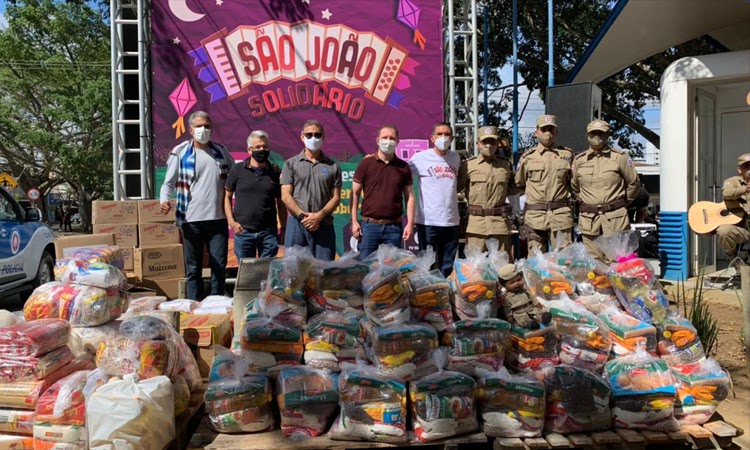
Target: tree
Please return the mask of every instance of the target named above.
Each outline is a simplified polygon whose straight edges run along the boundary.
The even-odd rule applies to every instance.
[[[77,195],[84,228],[90,226],[89,213],[91,201],[112,193],[111,124],[111,100],[109,27],[105,20],[105,11],[94,9],[90,5],[50,0],[27,0],[8,5],[5,14],[9,27],[0,31],[0,156],[16,175],[25,168],[21,183],[25,188],[36,187],[45,195],[58,184],[68,183]]]
[[[643,145],[634,141],[634,134],[638,133],[655,146],[659,148],[659,134],[645,126],[644,107],[651,101],[659,99],[659,85],[661,75],[670,64],[680,58],[693,55],[714,53],[719,51],[700,38],[673,47],[639,62],[598,84],[602,91],[602,111],[604,119],[613,125],[614,139],[621,148],[626,148],[637,154],[643,150]],[[575,0],[555,0],[554,5],[555,84],[562,84],[574,68],[610,13],[613,2],[606,0],[579,1]],[[518,0],[519,43],[518,48],[519,74],[523,79],[523,83],[530,91],[539,90],[543,98],[547,82],[548,63],[547,58],[547,1]],[[500,97],[490,101],[489,114],[493,122],[505,126],[509,125],[502,119],[511,101],[512,80],[501,80],[499,68],[512,63],[512,0],[492,0],[483,2],[489,5],[489,66],[493,68],[487,76],[490,93]],[[463,1],[454,0],[455,7],[461,12]],[[482,10],[480,6],[480,35],[482,28]],[[484,74],[480,70],[480,86]],[[518,99],[522,106],[525,99]]]

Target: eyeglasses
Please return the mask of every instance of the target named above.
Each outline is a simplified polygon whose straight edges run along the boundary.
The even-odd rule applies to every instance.
[[[318,139],[322,138],[323,134],[319,132],[314,132],[316,133],[303,133],[303,135],[304,137],[309,139],[313,137],[318,138]]]

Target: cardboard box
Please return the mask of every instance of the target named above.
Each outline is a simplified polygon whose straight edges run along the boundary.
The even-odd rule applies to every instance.
[[[157,296],[156,290],[143,287],[134,286],[130,288],[127,292],[128,300],[131,301],[139,298]]]
[[[229,347],[231,343],[232,335],[231,322],[230,315],[218,314],[194,315],[183,314],[180,318],[180,327],[181,333],[186,343],[192,348],[196,348],[195,355],[202,376],[206,377],[210,369],[215,354],[213,345],[217,344]]]
[[[102,247],[115,245],[115,237],[113,233],[106,233],[104,234],[76,235],[73,236],[59,237],[55,239],[55,245],[56,259],[60,259],[65,256],[69,256],[81,249]]]
[[[106,233],[113,233],[115,236],[115,245],[122,247],[138,247],[138,224],[133,223],[131,224],[93,224],[93,232],[97,234]]]
[[[138,223],[138,210],[136,201],[92,201],[92,224],[129,224]]]
[[[171,279],[146,279],[138,281],[139,288],[149,289],[155,291],[157,295],[165,296],[168,300],[172,300],[185,297],[181,296],[179,290],[181,281],[184,281],[184,278],[173,278]]]
[[[138,232],[140,245],[145,246],[174,244],[181,244],[181,231],[175,224],[165,223],[147,223],[138,225]]]
[[[134,269],[134,261],[135,247],[121,247],[123,256],[123,272],[132,272]]]
[[[176,211],[174,205],[168,214],[161,214],[161,204],[159,200],[154,199],[152,200],[138,200],[138,223],[154,223],[167,222],[174,223],[176,218],[175,215]]]
[[[185,270],[183,254],[183,247],[180,243],[171,245],[142,247],[135,249],[134,271],[138,280],[151,279],[173,279],[185,277]]]

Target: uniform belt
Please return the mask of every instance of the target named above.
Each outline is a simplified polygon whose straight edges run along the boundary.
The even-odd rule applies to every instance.
[[[553,210],[565,207],[571,207],[571,202],[567,200],[562,201],[556,201],[538,204],[526,204],[525,207],[526,210],[539,210],[544,211]]]
[[[382,225],[395,224],[399,224],[403,223],[401,218],[393,219],[378,219],[367,217],[362,217],[362,220],[365,222],[377,224]]]
[[[602,214],[616,210],[627,206],[627,201],[624,199],[619,199],[608,204],[598,205],[594,205],[580,204],[578,209],[582,212],[587,213]]]
[[[512,211],[512,205],[508,204],[505,204],[501,206],[496,206],[492,208],[484,208],[480,206],[476,205],[468,205],[468,211],[469,215],[476,216],[501,216],[510,214]]]

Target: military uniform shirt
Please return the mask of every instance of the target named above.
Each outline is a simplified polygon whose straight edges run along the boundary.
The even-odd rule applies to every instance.
[[[517,190],[514,183],[512,164],[507,158],[499,157],[489,160],[480,156],[470,159],[467,164],[468,177],[469,181],[466,194],[469,206],[479,206],[483,208],[492,208],[505,205],[507,196],[515,194]],[[510,235],[510,221],[508,217],[494,216],[480,216],[470,215],[466,233],[484,235]]]
[[[722,188],[722,195],[724,200],[731,200],[740,201],[744,210],[748,213],[750,213],[750,193],[746,192],[747,183],[743,180],[741,176],[736,176],[726,179]]]
[[[573,152],[569,149],[545,148],[542,144],[538,145],[523,154],[519,163],[515,178],[516,186],[524,191],[527,204],[540,204],[565,201],[571,198],[570,180],[571,176],[571,163],[573,159]],[[561,230],[572,228],[573,224],[572,212],[569,207],[564,207],[549,211],[537,210],[527,210],[525,214],[525,223],[532,228],[539,230]]]

